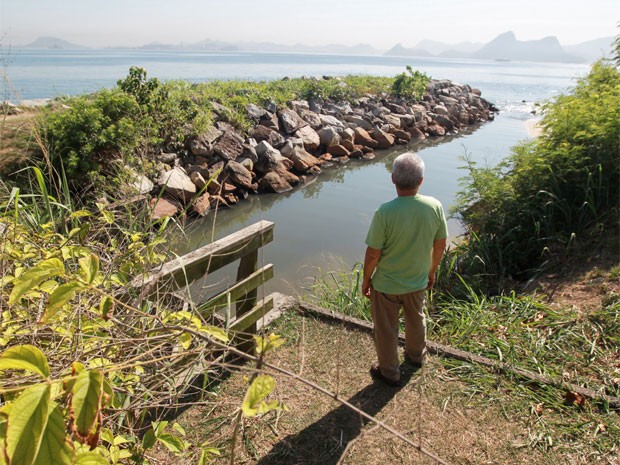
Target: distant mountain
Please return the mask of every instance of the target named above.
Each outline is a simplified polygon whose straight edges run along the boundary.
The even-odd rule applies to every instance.
[[[429,40],[421,40],[415,47],[415,49],[420,49],[425,50],[434,55],[441,55],[447,52],[456,53],[473,53],[480,49],[483,45],[482,43],[463,42],[456,44],[449,44],[441,42]]]
[[[500,35],[472,55],[473,58],[484,59],[507,60],[542,62],[582,62],[586,59],[565,52],[556,37],[550,36],[539,40],[525,41],[519,41],[513,32],[509,31]]]
[[[613,43],[615,39],[613,36],[605,37],[606,38],[597,39],[574,45],[568,45],[563,47],[567,52],[584,58],[589,62],[592,62],[597,60],[603,56],[609,57],[613,56]]]
[[[411,49],[403,47],[401,43],[399,43],[383,54],[385,56],[416,57],[430,57],[435,56],[427,50],[420,48],[416,47]]]
[[[451,45],[440,42],[424,40],[418,43],[415,48],[406,48],[399,43],[386,52],[385,56],[420,57],[435,56],[445,58],[468,58],[507,61],[557,62],[581,63],[586,62],[592,62],[605,53],[609,56],[614,38],[603,38],[567,47],[562,47],[556,37],[550,36],[539,40],[525,41],[519,41],[513,32],[509,31],[498,36],[490,42],[484,45],[467,42]]]
[[[86,47],[69,42],[62,39],[57,38],[53,37],[39,37],[34,41],[24,46],[24,48],[49,49],[84,49],[88,47]]]
[[[413,48],[406,48],[400,43],[384,52],[367,44],[348,45],[334,44],[325,45],[281,44],[270,42],[230,42],[207,39],[193,43],[167,44],[154,41],[141,47],[126,47],[150,50],[191,50],[211,52],[255,52],[288,53],[306,53],[344,55],[360,55],[371,56],[378,55],[408,57],[434,57],[464,59],[487,59],[504,61],[513,60],[517,61],[590,63],[604,56],[612,56],[614,37],[607,37],[569,46],[561,46],[558,40],[553,36],[531,41],[519,41],[513,32],[509,31],[498,36],[487,44],[464,42],[452,44],[429,40],[422,40]],[[53,37],[40,37],[23,47],[41,49],[86,49],[86,47]]]

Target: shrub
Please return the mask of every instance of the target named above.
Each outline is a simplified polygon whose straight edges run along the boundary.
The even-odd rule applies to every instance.
[[[395,77],[391,90],[392,94],[396,96],[416,100],[420,100],[426,91],[426,87],[430,79],[425,73],[418,71],[414,71],[410,65],[406,67],[407,72],[403,72]]]
[[[140,108],[134,98],[117,90],[104,90],[91,97],[79,97],[68,101],[69,107],[65,110],[49,113],[43,122],[42,127],[49,149],[51,161],[59,171],[63,167],[70,180],[82,180],[99,171],[100,167],[113,159],[124,159],[132,154],[140,142],[141,126]]]
[[[541,122],[544,132],[540,138],[517,146],[504,162],[494,168],[479,168],[469,161],[468,174],[455,211],[460,214],[471,231],[469,241],[462,245],[461,270],[469,274],[487,274],[495,279],[510,276],[526,279],[543,264],[549,251],[563,251],[578,238],[591,236],[595,239],[602,233],[615,233],[618,224],[619,186],[620,171],[618,161],[620,134],[620,72],[612,66],[601,61],[593,66],[588,76],[580,80],[570,94],[560,96],[544,105],[544,116]]]

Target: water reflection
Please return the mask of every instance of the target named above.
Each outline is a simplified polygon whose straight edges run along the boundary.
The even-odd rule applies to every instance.
[[[275,241],[261,250],[258,264],[274,263],[275,277],[261,292],[277,291],[294,295],[302,294],[315,275],[334,269],[351,269],[356,262],[361,261],[365,249],[364,240],[373,213],[380,204],[393,198],[395,191],[390,179],[391,164],[397,155],[408,150],[417,150],[426,162],[426,176],[420,192],[438,198],[447,210],[454,203],[455,195],[459,188],[459,180],[464,174],[460,168],[465,164],[461,157],[467,153],[474,161],[494,163],[508,154],[512,146],[527,135],[523,120],[501,114],[496,120],[449,137],[424,141],[379,152],[373,161],[351,160],[344,165],[334,164],[311,182],[284,194],[267,194],[249,197],[230,209],[221,209],[202,220],[194,221],[187,225],[185,241],[175,237],[178,253],[182,253],[223,237],[260,220],[266,220],[275,222]],[[198,295],[206,295],[229,284],[234,278],[234,270],[226,270],[198,284],[195,290]],[[452,238],[461,233],[461,227],[457,220],[450,219],[449,226]]]

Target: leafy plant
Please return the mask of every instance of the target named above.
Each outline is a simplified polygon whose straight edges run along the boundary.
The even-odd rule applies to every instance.
[[[620,191],[618,181],[620,170],[617,160],[620,136],[620,91],[620,74],[616,68],[601,61],[595,64],[587,77],[581,79],[570,95],[562,95],[544,105],[544,114],[541,124],[545,131],[539,139],[516,146],[511,156],[497,166],[480,168],[470,161],[466,162],[468,172],[455,212],[461,216],[470,231],[468,241],[460,246],[461,252],[457,269],[468,276],[488,276],[487,284],[508,278],[527,279],[543,265],[550,252],[565,253],[579,240],[598,236],[602,233],[617,234]]]
[[[420,100],[426,91],[426,87],[430,79],[426,74],[417,70],[414,71],[411,66],[407,65],[406,67],[406,71],[396,76],[392,85],[391,91],[393,95],[415,100]]]

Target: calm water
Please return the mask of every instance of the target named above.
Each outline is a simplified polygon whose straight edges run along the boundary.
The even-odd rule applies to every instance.
[[[269,80],[285,77],[362,74],[393,76],[401,72],[409,65],[437,79],[448,79],[479,88],[484,98],[494,103],[501,111],[494,121],[483,125],[471,133],[410,147],[418,151],[425,161],[427,170],[421,193],[438,197],[449,210],[459,188],[459,180],[464,174],[462,157],[466,155],[477,162],[493,164],[508,154],[512,146],[527,138],[526,121],[532,118],[534,103],[566,91],[588,68],[583,65],[378,57],[243,53],[219,54],[192,52],[150,52],[126,50],[72,51],[31,51],[13,50],[2,56],[11,87],[5,87],[5,94],[15,101],[78,94],[114,86],[117,80],[125,77],[130,66],[143,66],[150,76],[165,80],[182,79],[199,82],[217,79]],[[365,235],[374,210],[395,195],[388,170],[395,156],[409,148],[400,147],[394,150],[381,152],[373,162],[351,161],[343,166],[325,169],[315,182],[283,195],[264,195],[251,197],[229,210],[223,210],[204,221],[191,223],[186,231],[186,238],[174,238],[186,250],[209,242],[262,219],[275,222],[275,242],[265,248],[259,260],[265,263],[275,263],[276,277],[263,290],[299,294],[315,275],[328,271],[349,269],[363,257]],[[226,272],[211,277],[203,292],[208,293],[227,284]],[[452,237],[456,237],[462,231],[457,220],[449,222]]]

